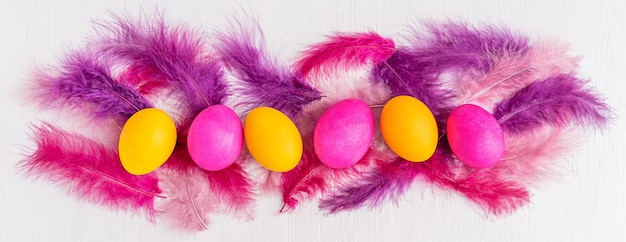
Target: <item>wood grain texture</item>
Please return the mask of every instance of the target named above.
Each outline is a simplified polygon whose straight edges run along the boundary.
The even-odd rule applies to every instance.
[[[27,73],[36,64],[52,64],[70,47],[80,45],[90,30],[90,20],[106,17],[106,10],[123,10],[131,14],[161,8],[168,19],[187,22],[209,30],[226,26],[227,18],[246,12],[257,16],[264,30],[270,52],[279,53],[282,61],[293,61],[297,53],[307,45],[324,40],[323,35],[335,31],[376,31],[385,36],[400,36],[410,22],[426,18],[441,19],[462,18],[474,23],[487,22],[503,24],[534,37],[548,37],[571,43],[574,52],[584,57],[579,75],[590,79],[619,115],[625,111],[626,49],[626,1],[543,1],[539,0],[511,2],[499,1],[398,1],[394,2],[367,0],[338,1],[334,0],[307,1],[303,5],[290,0],[218,1],[142,1],[135,3],[120,0],[96,2],[60,0],[55,2],[13,1],[0,8],[0,44],[1,101],[0,154],[5,159],[0,164],[0,241],[343,241],[626,241],[626,177],[625,120],[617,119],[608,132],[592,134],[583,147],[569,161],[572,172],[533,190],[532,204],[509,217],[492,219],[484,217],[482,212],[460,197],[420,188],[417,182],[397,207],[390,203],[375,211],[365,209],[333,216],[324,216],[309,202],[295,213],[278,215],[281,204],[279,195],[261,198],[258,202],[256,219],[251,222],[238,221],[225,216],[214,218],[209,230],[192,235],[173,232],[163,223],[154,226],[138,216],[114,212],[77,201],[54,186],[41,182],[33,182],[19,175],[14,167],[24,149],[20,144],[28,144],[26,124],[38,118],[54,121],[59,115],[42,116],[31,106],[25,105],[17,91],[27,81]]]

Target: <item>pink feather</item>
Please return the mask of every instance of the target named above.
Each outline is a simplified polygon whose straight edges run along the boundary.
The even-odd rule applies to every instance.
[[[199,231],[207,229],[210,222],[209,215],[216,211],[217,205],[216,198],[211,189],[209,180],[204,170],[194,165],[186,165],[190,161],[186,150],[177,149],[166,164],[169,164],[157,170],[160,180],[160,186],[166,198],[164,202],[158,206],[159,211],[176,227],[183,230],[192,230]]]
[[[295,65],[296,69],[300,71],[304,77],[312,73],[324,73],[333,72],[339,69],[349,69],[368,64],[378,64],[389,58],[395,50],[395,45],[392,39],[382,37],[374,32],[368,32],[366,33],[336,33],[335,35],[329,36],[327,41],[310,46],[309,49],[303,52],[302,56]]]
[[[162,198],[157,179],[153,173],[141,176],[134,176],[125,171],[120,163],[118,153],[113,149],[98,143],[81,135],[69,133],[50,124],[45,123],[38,127],[33,127],[34,133],[32,137],[37,145],[37,150],[18,163],[26,175],[47,180],[58,184],[80,199],[115,209],[129,211],[145,213],[149,219],[153,220],[155,215],[154,202],[155,197]]]
[[[556,175],[563,167],[564,163],[557,162],[559,158],[563,157],[573,147],[576,141],[574,137],[572,130],[566,131],[558,127],[548,126],[525,134],[515,135],[507,135],[505,139],[506,143],[505,153],[503,157],[493,169],[501,173],[505,173],[519,181],[529,184],[535,184],[543,179],[548,178],[552,175]]]
[[[558,74],[565,74],[575,71],[578,66],[579,57],[568,56],[568,47],[551,43],[540,43],[537,44],[525,54],[510,54],[500,57],[494,55],[495,64],[490,71],[477,80],[461,80],[456,88],[458,90],[458,104],[469,103],[477,104],[490,111],[496,103],[502,100],[510,97],[518,90],[533,82]]]

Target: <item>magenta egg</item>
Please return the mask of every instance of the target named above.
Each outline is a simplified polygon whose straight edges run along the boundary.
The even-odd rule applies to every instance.
[[[448,119],[447,126],[447,136],[451,149],[458,159],[468,166],[478,168],[486,168],[491,167],[499,161],[504,153],[505,143],[503,130],[499,123],[489,112],[478,106],[471,104],[465,104],[455,108],[451,113]]]
[[[374,119],[372,111],[366,103],[358,99],[347,99],[337,103],[324,112],[317,124],[314,131],[314,149],[321,162],[330,167],[339,169],[348,167],[356,163],[364,156],[371,144],[374,132]]]
[[[213,105],[203,110],[193,121],[189,129],[187,140],[188,151],[191,157],[196,164],[203,169],[211,171],[215,171],[223,169],[231,165],[239,156],[243,146],[243,130],[241,121],[235,112],[227,106],[221,105]]]

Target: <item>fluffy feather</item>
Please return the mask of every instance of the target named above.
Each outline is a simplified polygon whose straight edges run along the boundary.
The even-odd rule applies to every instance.
[[[491,169],[500,173],[506,174],[510,177],[525,184],[531,185],[538,184],[539,182],[557,174],[567,168],[564,163],[558,162],[560,158],[564,157],[575,145],[578,141],[574,131],[557,127],[545,126],[530,132],[526,132],[522,134],[509,134],[505,137],[506,143],[505,152],[502,159]]]
[[[547,124],[563,127],[573,123],[580,125],[589,125],[600,128],[605,127],[609,120],[611,111],[607,105],[590,90],[585,87],[586,82],[579,79],[572,75],[558,75],[544,80],[533,83],[522,89],[509,99],[499,103],[495,109],[494,116],[500,123],[502,127],[507,133],[514,134],[532,130],[541,126]]]
[[[46,180],[59,185],[78,198],[89,202],[120,210],[145,213],[149,219],[153,220],[155,215],[154,202],[155,198],[162,198],[161,191],[158,186],[158,180],[154,174],[149,174],[141,176],[135,176],[130,174],[123,169],[116,151],[83,136],[62,130],[48,123],[44,123],[40,126],[33,128],[32,138],[38,146],[36,150],[18,163],[21,170],[28,176]]]
[[[295,168],[287,172],[283,173],[280,186],[283,197],[283,205],[279,212],[281,212],[295,209],[302,200],[308,200],[317,194],[317,192],[325,190],[325,181],[321,175],[324,170],[331,169],[322,164],[313,150],[304,150],[302,159]],[[311,145],[304,144],[312,149]],[[310,144],[311,140],[312,139],[308,139]]]
[[[447,189],[458,192],[476,204],[488,214],[499,215],[509,214],[521,207],[527,204],[530,200],[530,195],[523,183],[517,181],[513,178],[507,176],[508,174],[495,171],[488,169],[473,169],[460,166],[458,161],[445,161],[443,162],[436,162],[424,163],[418,167],[420,173],[425,180],[440,188]]]
[[[459,73],[462,76],[474,76],[478,74],[487,72],[493,68],[495,62],[492,56],[504,56],[510,53],[516,53],[523,54],[528,51],[529,42],[528,38],[511,33],[508,29],[499,27],[492,25],[485,25],[476,27],[460,21],[455,22],[451,21],[440,23],[432,21],[428,22],[424,22],[425,27],[425,31],[421,31],[413,27],[413,34],[407,39],[410,51],[417,53],[420,58],[422,63],[429,63],[428,72],[441,74],[443,70],[452,70]]]
[[[65,57],[59,67],[36,71],[31,93],[32,97],[39,102],[41,106],[52,108],[60,108],[64,107],[81,108],[97,120],[113,119],[125,121],[137,111],[153,106],[150,102],[140,95],[138,91],[125,84],[114,80],[111,74],[111,62],[89,48],[79,51],[75,51]]]
[[[207,107],[211,105],[223,103],[228,93],[227,86],[221,65],[210,57],[208,50],[208,44],[200,32],[184,25],[169,26],[161,15],[140,19],[134,19],[127,17],[113,16],[115,20],[110,22],[99,22],[100,29],[99,36],[95,44],[101,51],[131,64],[131,71],[141,74],[149,81],[153,80],[157,83],[163,81],[170,84],[180,91],[190,109],[189,113],[194,116]]]
[[[377,168],[365,174],[358,181],[354,181],[359,185],[352,184],[345,186],[341,186],[334,191],[329,195],[320,200],[319,208],[330,213],[334,213],[347,210],[351,210],[359,208],[363,206],[368,206],[372,208],[378,206],[388,197],[394,200],[407,190],[413,182],[418,173],[409,166],[415,164],[398,158],[389,160],[389,158],[376,158]]]
[[[236,27],[232,27],[230,31],[216,34],[219,41],[214,47],[228,68],[238,80],[239,87],[234,87],[233,93],[241,98],[238,106],[244,106],[249,109],[260,106],[267,106],[275,108],[292,117],[301,111],[303,107],[316,100],[321,99],[321,93],[313,88],[304,81],[302,77],[291,72],[286,67],[280,66],[264,51],[265,46],[260,28],[256,25],[248,28],[241,24]]]
[[[199,231],[207,229],[210,222],[209,217],[211,213],[215,212],[217,204],[209,186],[209,182],[205,172],[196,166],[187,166],[187,169],[173,169],[170,167],[166,167],[156,170],[160,178],[160,186],[167,198],[162,203],[158,205],[159,212],[168,219],[168,221],[181,230],[190,230]],[[177,159],[181,156],[175,155],[169,159]]]
[[[296,62],[295,67],[304,77],[312,73],[327,73],[345,69],[349,69],[368,64],[377,64],[382,62],[391,56],[395,50],[395,44],[392,39],[385,38],[374,32],[368,32],[364,33],[337,33],[333,35],[327,36],[328,40],[311,46],[301,54],[301,58]]]

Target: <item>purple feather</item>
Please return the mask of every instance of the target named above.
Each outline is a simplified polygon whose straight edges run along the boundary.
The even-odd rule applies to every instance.
[[[279,66],[264,50],[265,46],[263,40],[255,40],[255,36],[263,36],[258,26],[246,29],[242,24],[238,32],[235,30],[217,35],[219,40],[216,49],[228,68],[240,82],[240,86],[234,89],[236,95],[242,96],[240,104],[251,108],[262,106],[268,106],[279,110],[293,118],[306,105],[321,98],[321,93],[307,84],[302,77],[291,72],[287,67]]]
[[[319,206],[320,209],[325,210],[331,213],[335,213],[340,211],[357,209],[365,205],[371,207],[375,207],[381,204],[387,197],[396,198],[408,189],[417,175],[416,171],[410,167],[413,163],[397,158],[391,164],[387,161],[379,161],[378,168],[360,178],[359,185],[342,187],[328,197],[321,199]]]
[[[580,125],[592,125],[596,127],[605,127],[610,118],[611,112],[610,108],[598,97],[590,90],[585,87],[586,81],[581,80],[572,75],[558,75],[531,84],[517,92],[513,97],[498,104],[495,110],[494,115],[499,121],[503,129],[508,133],[519,133],[536,129],[547,123],[557,126],[565,126],[573,122]]]
[[[420,31],[414,31],[413,39],[409,39],[412,43],[411,49],[421,54],[422,60],[426,60],[433,63],[432,67],[441,70],[448,70],[452,68],[459,70],[463,70],[474,69],[481,72],[487,72],[493,67],[495,60],[489,56],[504,56],[512,54],[523,54],[527,52],[529,47],[527,37],[519,36],[511,33],[508,29],[491,25],[487,25],[475,27],[462,22],[455,22],[451,21],[443,23],[433,22],[425,22],[427,35],[422,36]]]
[[[114,16],[115,21],[98,23],[101,27],[100,38],[97,43],[101,50],[116,58],[120,58],[132,64],[133,71],[140,73],[150,73],[145,78],[155,81],[163,81],[169,83],[181,92],[192,116],[196,115],[205,108],[211,105],[223,103],[228,95],[227,84],[223,74],[222,66],[210,57],[207,44],[200,32],[184,25],[174,26],[168,26],[162,16],[158,15],[150,19],[141,20]]]
[[[35,73],[34,85],[32,85],[32,91],[33,99],[39,101],[40,105],[49,108],[57,108],[68,107],[85,109],[92,116],[101,120],[111,118],[124,121],[138,111],[153,106],[150,102],[139,94],[138,91],[125,84],[115,81],[111,73],[111,63],[100,55],[88,49],[86,49],[69,54],[57,69],[41,70]]]

